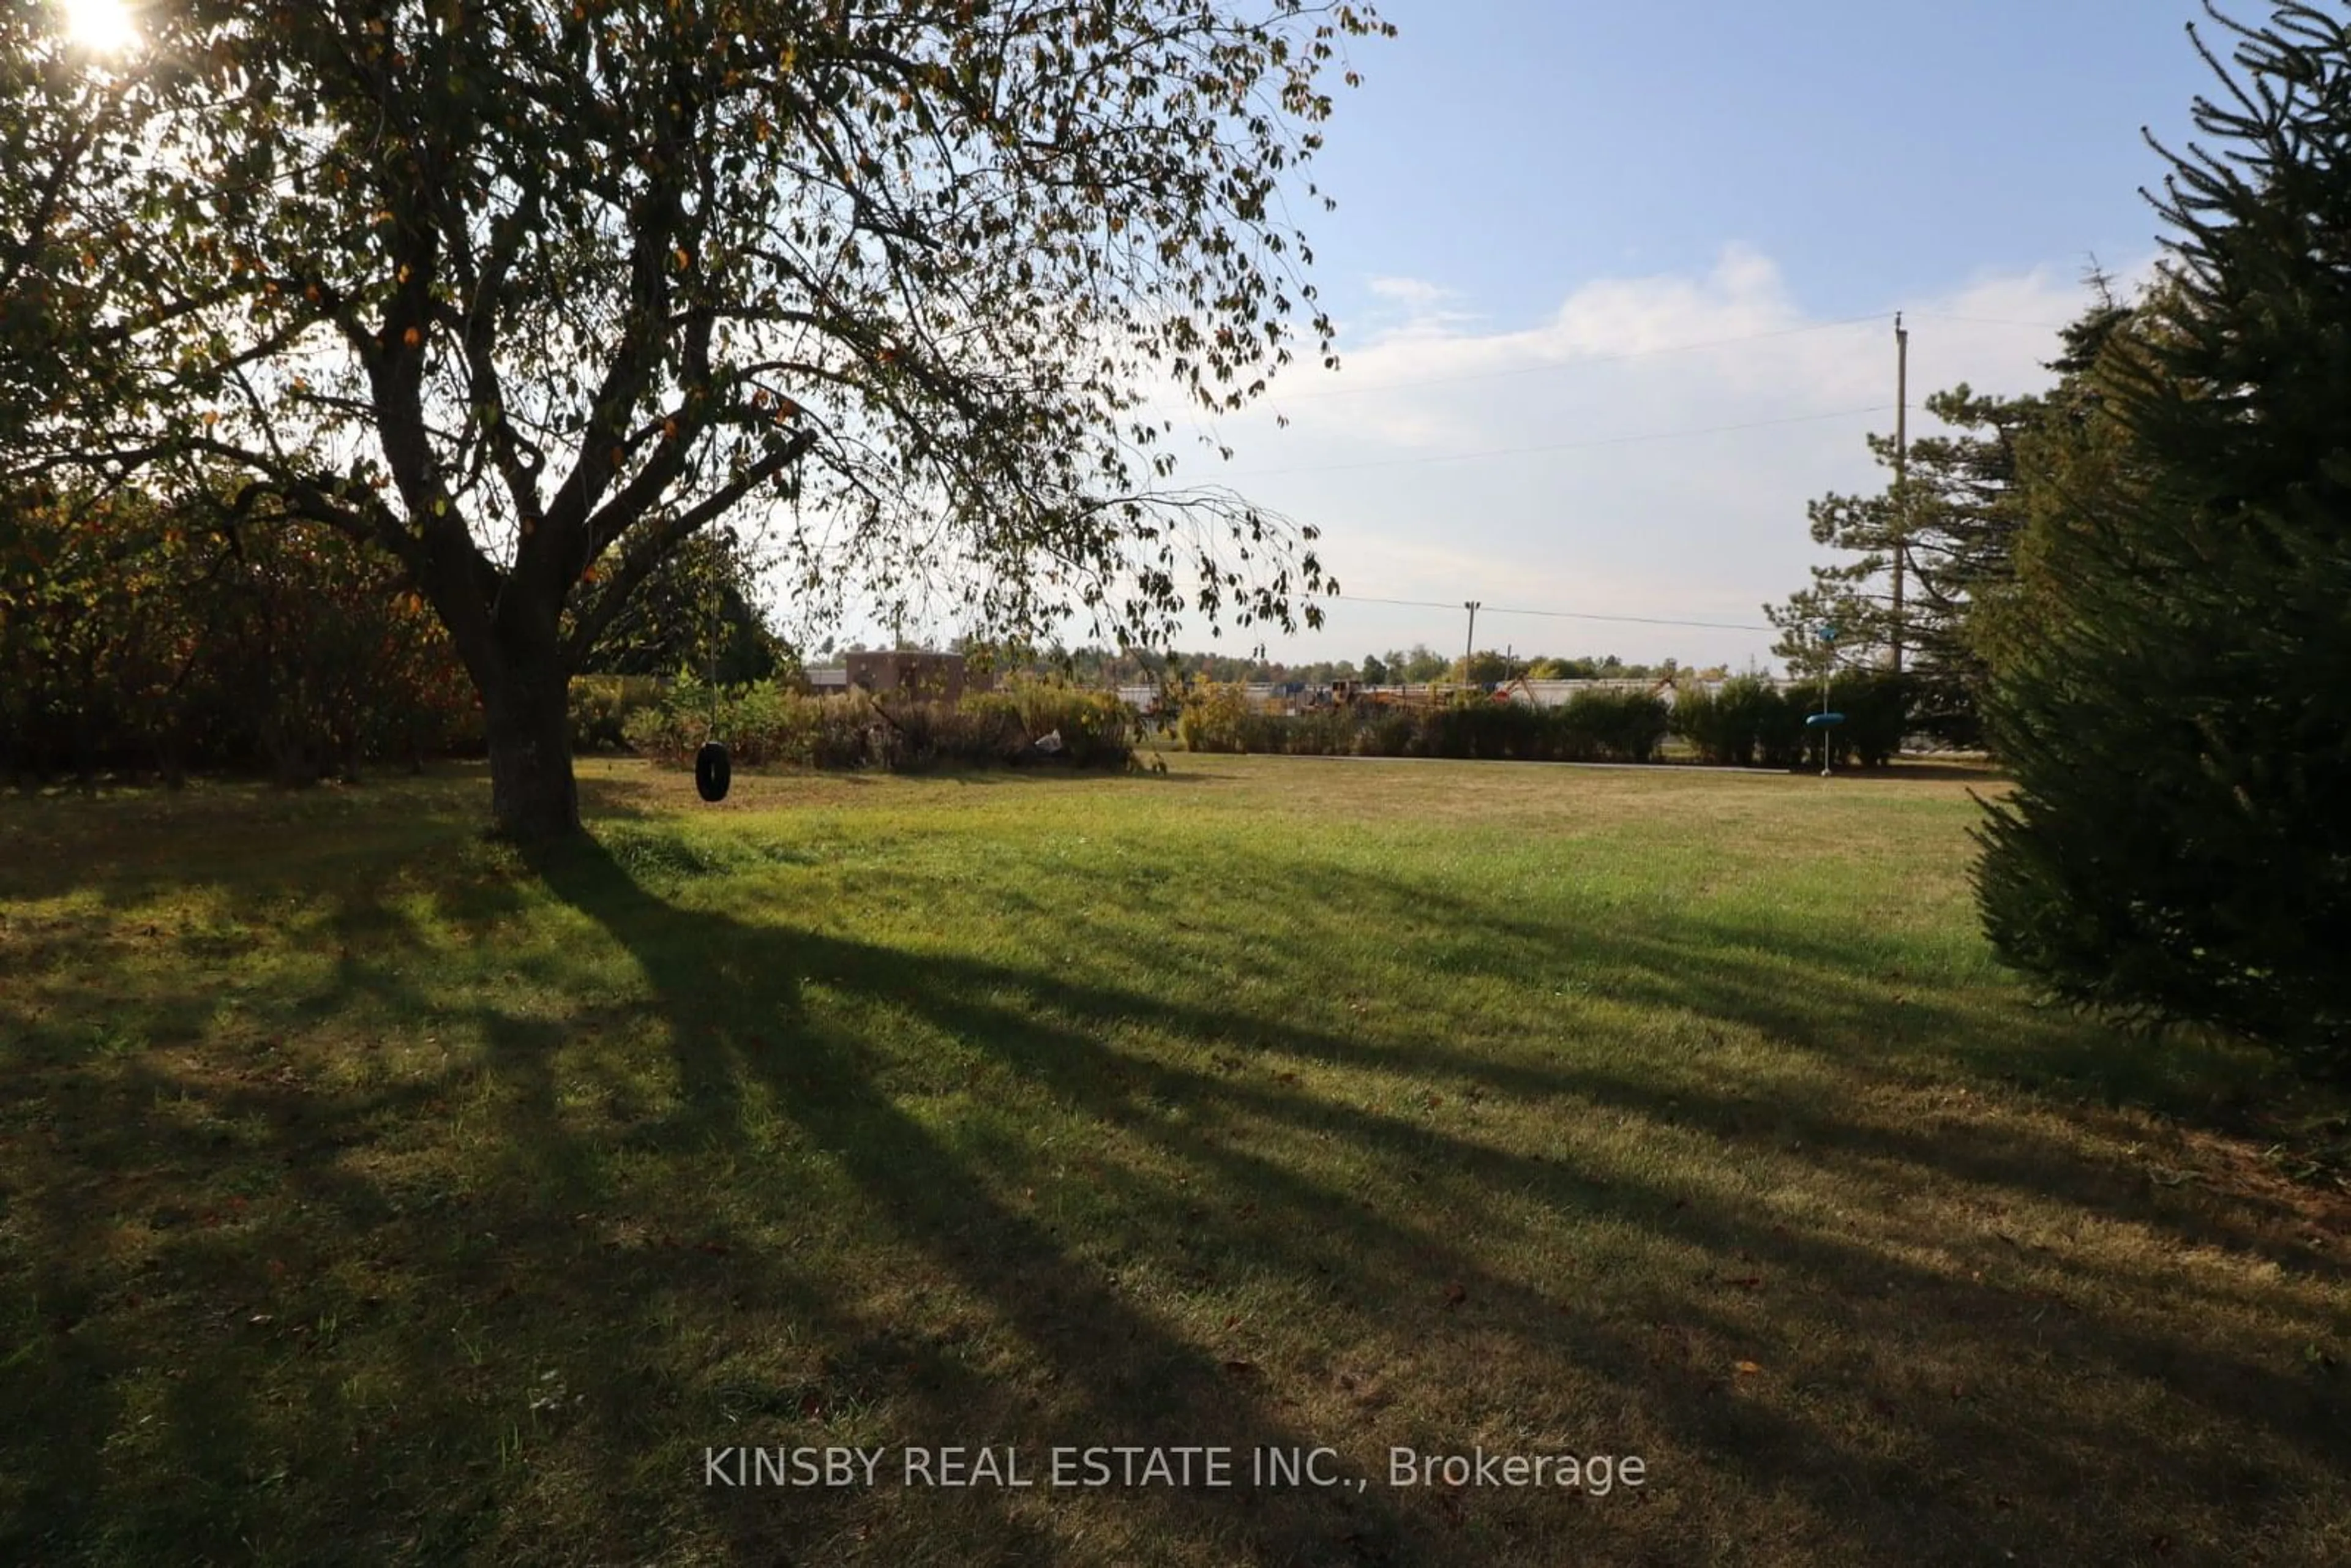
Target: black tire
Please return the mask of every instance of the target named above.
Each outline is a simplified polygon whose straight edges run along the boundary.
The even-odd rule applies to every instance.
[[[698,794],[704,801],[714,803],[723,800],[728,793],[731,781],[731,760],[727,748],[715,740],[706,742],[698,750],[695,762],[695,782]]]

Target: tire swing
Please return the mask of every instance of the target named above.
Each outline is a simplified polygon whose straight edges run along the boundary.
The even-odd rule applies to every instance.
[[[713,803],[722,801],[728,793],[731,781],[731,759],[727,747],[715,738],[706,740],[698,750],[695,761],[695,782],[697,792],[704,801]]]

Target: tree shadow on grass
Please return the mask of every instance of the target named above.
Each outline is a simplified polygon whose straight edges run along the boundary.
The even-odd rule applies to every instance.
[[[892,1229],[972,1297],[987,1303],[1043,1365],[1059,1392],[1050,1409],[1033,1413],[1019,1438],[1033,1464],[1051,1445],[1222,1444],[1240,1451],[1311,1448],[1316,1440],[1287,1425],[1249,1385],[1258,1370],[1178,1338],[1151,1311],[1123,1297],[1116,1277],[1077,1259],[1044,1222],[1007,1204],[990,1181],[880,1088],[859,1040],[810,1021],[799,994],[810,982],[926,1009],[938,976],[931,963],[904,954],[681,908],[648,894],[597,845],[539,852],[533,862],[558,896],[591,917],[639,961],[667,1019],[690,1126],[671,1141],[742,1141],[746,1090],[758,1089],[826,1149]],[[1180,1487],[1134,1491],[1127,1500],[1161,1520],[1147,1531],[1210,1545],[1228,1560],[1289,1563],[1388,1561],[1396,1546],[1395,1514],[1382,1493],[1318,1489],[1238,1493]],[[959,1426],[927,1437],[932,1443],[1002,1443],[1005,1435]],[[907,1507],[935,1507],[937,1500],[910,1492]],[[954,1404],[932,1404],[933,1419],[952,1414]],[[901,1441],[925,1441],[921,1431],[901,1431]]]
[[[1360,1356],[1404,1357],[1484,1326],[1497,1353],[1523,1363],[1500,1380],[1520,1390],[1544,1368],[1606,1411],[1760,1497],[1793,1499],[1814,1528],[1831,1524],[1859,1560],[1956,1561],[2029,1544],[2056,1523],[2084,1443],[2106,1446],[2090,1472],[2117,1494],[2107,1523],[2065,1535],[2096,1559],[2121,1519],[2144,1550],[2197,1461],[2124,1415],[2086,1434],[2028,1386],[1972,1401],[1955,1388],[1932,1404],[1877,1366],[1820,1400],[1860,1411],[1898,1391],[1908,1456],[1856,1443],[1835,1423],[1739,1397],[1727,1361],[1621,1380],[1621,1368],[1661,1365],[1658,1336],[1734,1345],[1755,1323],[1670,1290],[1639,1311],[1579,1309],[1573,1277],[1543,1281],[1507,1270],[1424,1218],[1477,1212],[1482,1194],[1517,1193],[1648,1230],[1660,1241],[1760,1268],[1822,1302],[1765,1330],[1789,1360],[1817,1333],[1915,1338],[1920,1312],[1944,1338],[1939,1361],[2016,1375],[2016,1334],[2048,1311],[2032,1291],[1969,1280],[1818,1226],[1801,1228],[1672,1186],[1515,1154],[1253,1075],[1124,1053],[1105,1041],[1138,1025],[1208,1045],[1247,1037],[1259,1051],[1369,1071],[1440,1073],[1499,1092],[1634,1114],[1667,1130],[1710,1128],[1755,1103],[1564,1066],[1510,1066],[1445,1045],[1377,1046],[1235,1009],[1196,1009],[1024,967],[902,951],[683,907],[653,895],[592,848],[540,860],[549,885],[637,956],[671,1019],[682,1071],[712,1132],[730,1137],[747,1082],[760,1084],[834,1155],[899,1232],[1001,1312],[1081,1396],[1049,1440],[1099,1441],[1111,1427],[1246,1444],[1301,1440],[1236,1388],[1215,1356],[1136,1312],[1034,1220],[989,1195],[989,1176],[933,1136],[880,1086],[856,1041],[811,1027],[798,1000],[808,985],[914,1013],[944,1036],[975,1043],[1050,1096],[1208,1178],[1193,1190],[1129,1172],[1118,1185],[1137,1237],[1180,1238],[1209,1221],[1198,1200],[1218,1191],[1246,1218],[1207,1223],[1277,1283],[1329,1291],[1334,1339]],[[2083,1302],[2145,1282],[2058,1260],[2073,1284],[2066,1322],[2036,1332],[2085,1367],[2185,1407],[2267,1454],[2313,1448],[2322,1465],[2351,1464],[2333,1396],[2252,1356],[2224,1354]],[[1870,1160],[2157,1220],[2158,1211],[2095,1180],[2070,1191],[2079,1157],[2056,1146],[1990,1150],[1780,1106],[1828,1160]],[[1250,1560],[1329,1561],[1334,1541],[1433,1562],[1467,1548],[1459,1499],[1424,1509],[1408,1494],[1374,1535],[1315,1497],[1258,1521]],[[1702,932],[1685,948],[1648,932],[1586,936],[1597,963],[1678,982],[1645,1000],[1750,1021],[1781,978],[1768,967],[1748,977]],[[1249,1147],[1265,1129],[1347,1145],[1374,1168],[1435,1176],[1428,1205],[1362,1198]],[[2198,1522],[2214,1537],[2253,1528],[2275,1480],[2250,1459]],[[1605,1541],[1501,1509],[1478,1551]],[[1196,1493],[1165,1500],[1169,1528],[1230,1542],[1232,1499]],[[1333,873],[1327,885],[1290,893],[1362,915],[1414,893]],[[1417,1434],[1449,1451],[1503,1413],[1462,1406],[1457,1427]],[[2010,1490],[1970,1497],[1948,1479],[1977,1464],[1997,1472]],[[2252,1232],[2219,1224],[2191,1232],[2198,1245],[2261,1246]],[[1185,1254],[1155,1260],[1177,1274],[1199,1261]],[[1632,1531],[1615,1548],[1653,1551]],[[1919,1475],[1920,1450],[1947,1474]]]
[[[650,996],[533,1015],[514,995],[454,1001],[423,967],[438,949],[363,876],[339,887],[341,956],[286,1015],[434,1019],[483,1043],[440,1072],[381,1086],[304,1080],[259,1050],[225,1082],[194,1082],[162,1056],[82,1082],[59,1066],[24,1138],[48,1141],[5,1212],[30,1268],[0,1361],[0,1412],[43,1439],[9,1456],[0,1552],[22,1561],[214,1559],[602,1561],[720,1552],[746,1561],[1692,1562],[1745,1539],[1760,1561],[1967,1563],[2027,1557],[2304,1560],[2351,1465],[2337,1389],[2283,1369],[2273,1345],[2199,1339],[2195,1312],[2240,1306],[2188,1271],[2168,1288],[2068,1251],[2003,1274],[1994,1236],[1932,1236],[1904,1221],[1875,1172],[2173,1232],[2185,1247],[2290,1260],[2252,1219],[2179,1212],[2022,1126],[1997,1143],[1857,1116],[1827,1086],[1932,1076],[1913,1061],[1872,1059],[1886,1003],[1841,945],[1651,911],[1576,925],[1504,913],[1394,877],[1322,866],[1255,886],[1239,861],[1236,906],[1328,911],[1296,929],[1210,933],[1165,955],[1187,984],[1124,983],[1055,958],[1090,936],[1082,910],[1032,903],[1037,951],[994,958],[824,935],[795,917],[699,907],[688,860],[634,869],[592,844],[532,857],[532,874],[635,961]],[[704,1486],[703,1446],[786,1441],[1102,1443],[1339,1446],[1370,1491],[1174,1489],[1077,1499],[982,1490],[819,1495]],[[1319,942],[1344,921],[1391,931],[1466,985],[1559,972],[1612,976],[1612,1001],[1691,1020],[1688,1050],[1656,1061],[1500,1041],[1441,990],[1422,1028],[1352,1031],[1315,989]],[[1613,1499],[1385,1490],[1376,1467],[1389,1447],[1647,1452],[1661,1464],[1653,1491]],[[887,1015],[1001,1071],[973,1091],[1065,1109],[1086,1131],[1073,1149],[959,1138],[868,1023]],[[1855,1171],[1859,1218],[1776,1203],[1739,1178],[1748,1166]],[[1813,1066],[1783,1081],[1724,1076],[1705,1031],[1764,1030]],[[126,1215],[164,1233],[145,1276],[109,1277],[110,1234]],[[453,919],[484,935],[514,912],[518,889],[494,878],[457,895]],[[676,1092],[651,1105],[613,1062],[666,1050]],[[1548,1147],[1498,1138],[1488,1117],[1509,1107],[1557,1118]],[[1928,1001],[1901,1039],[1984,1028],[1966,1008]],[[1311,1322],[1311,1342],[1251,1347],[1250,1313]],[[569,970],[517,959],[517,990],[561,986]],[[2288,1302],[2342,1275],[2304,1258]],[[1087,1207],[1027,1197],[1058,1175]],[[1611,1126],[1660,1156],[1625,1157]]]

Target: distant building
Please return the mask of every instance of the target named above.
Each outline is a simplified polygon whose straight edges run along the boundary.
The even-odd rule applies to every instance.
[[[906,695],[953,705],[967,690],[988,690],[992,683],[986,675],[968,671],[963,654],[922,651],[885,650],[848,653],[845,658],[844,685],[873,693]]]

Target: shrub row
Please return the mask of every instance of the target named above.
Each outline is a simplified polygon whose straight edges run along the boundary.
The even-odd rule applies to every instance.
[[[1130,760],[1134,744],[1134,715],[1113,695],[1040,683],[967,695],[955,705],[857,695],[818,697],[771,683],[718,689],[682,679],[656,704],[632,712],[621,724],[630,747],[666,766],[687,766],[706,737],[725,742],[739,766],[782,765],[825,768],[916,769],[932,767],[989,768],[1048,761],[1080,767],[1117,767]],[[1058,736],[1059,750],[1040,751],[1038,742]]]
[[[1238,687],[1221,685],[1198,688],[1186,696],[1177,727],[1185,748],[1197,752],[1374,756],[1566,761],[1646,761],[1653,758],[1668,728],[1667,708],[1660,699],[1644,693],[1581,692],[1563,706],[1547,708],[1483,697],[1422,708],[1359,705],[1289,716],[1268,714],[1255,707]]]
[[[1782,690],[1761,678],[1747,676],[1679,694],[1670,709],[1661,698],[1639,692],[1589,691],[1551,709],[1479,697],[1423,708],[1361,705],[1287,716],[1265,713],[1238,685],[1207,685],[1186,694],[1177,727],[1183,746],[1195,752],[1588,761],[1650,762],[1668,732],[1682,737],[1706,764],[1790,768],[1820,765],[1821,733],[1805,723],[1818,708],[1817,688]],[[1833,678],[1828,700],[1845,722],[1830,729],[1834,760],[1844,766],[1882,767],[1897,750],[1906,727],[1910,690],[1904,679],[1878,671],[1846,671]]]
[[[1740,676],[1724,682],[1711,692],[1698,688],[1678,695],[1672,714],[1672,729],[1693,747],[1701,762],[1720,765],[1792,768],[1820,765],[1821,731],[1806,727],[1807,717],[1821,710],[1817,686],[1782,690],[1756,676]],[[1906,678],[1885,671],[1847,670],[1832,677],[1828,696],[1830,709],[1844,714],[1844,723],[1829,728],[1834,762],[1843,766],[1882,767],[1896,754],[1907,727],[1911,686]]]

